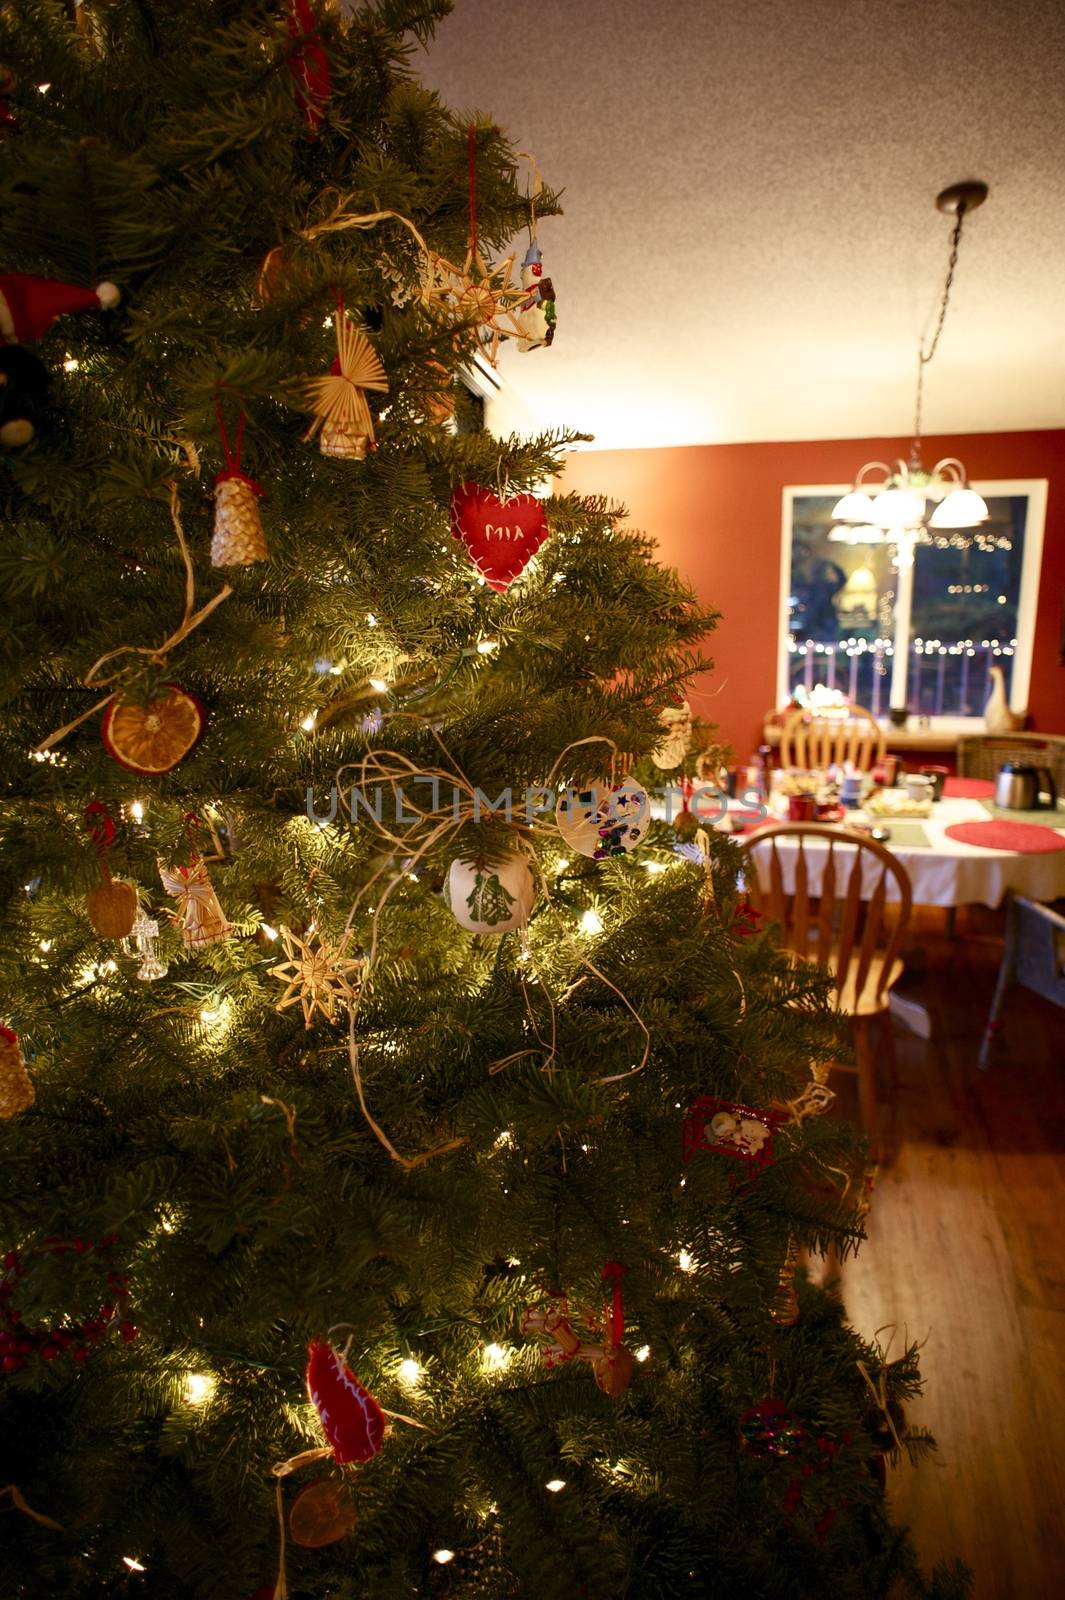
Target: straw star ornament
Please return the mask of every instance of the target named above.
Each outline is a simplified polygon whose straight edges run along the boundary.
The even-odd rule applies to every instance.
[[[361,960],[345,956],[348,939],[347,934],[333,944],[315,930],[304,939],[283,926],[279,931],[287,960],[269,969],[268,974],[286,984],[285,991],[275,1009],[279,1012],[297,1004],[302,1008],[306,1029],[312,1026],[316,1010],[331,1023],[336,1020],[337,1005],[351,1003],[355,997],[355,986],[348,975],[360,972],[364,964]]]

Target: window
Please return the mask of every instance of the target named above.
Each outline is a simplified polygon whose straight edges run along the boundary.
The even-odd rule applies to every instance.
[[[1023,711],[1027,702],[1046,501],[1046,480],[973,483],[987,502],[991,517],[961,548],[944,542],[917,546],[907,665],[907,706],[911,713],[927,717],[980,718],[989,693],[991,668],[1002,667],[1011,707]],[[790,487],[784,490],[779,701],[783,705],[797,687],[834,689],[880,716],[887,716],[895,643],[894,597],[897,578],[892,545],[847,542],[850,529],[833,538],[832,508],[847,486]]]

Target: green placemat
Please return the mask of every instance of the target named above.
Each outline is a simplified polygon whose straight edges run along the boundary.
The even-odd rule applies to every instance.
[[[907,848],[930,848],[930,842],[926,832],[920,822],[904,819],[889,821],[885,819],[877,819],[881,824],[890,828],[891,837],[886,842],[888,848],[898,845]]]
[[[1044,808],[1033,810],[1016,810],[1002,808],[996,805],[993,800],[984,799],[979,802],[995,820],[1013,821],[1055,828],[1065,828],[1065,811],[1059,806],[1056,810]]]

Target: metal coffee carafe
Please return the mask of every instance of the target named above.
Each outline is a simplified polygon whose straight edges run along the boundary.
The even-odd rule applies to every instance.
[[[995,788],[995,802],[1000,808],[1022,810],[1055,809],[1057,801],[1056,787],[1049,769],[1007,760],[1000,768]]]

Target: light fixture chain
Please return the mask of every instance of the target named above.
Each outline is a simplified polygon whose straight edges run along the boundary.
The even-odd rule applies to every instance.
[[[958,205],[956,222],[951,237],[951,243],[947,269],[937,323],[927,352],[922,344],[919,348],[919,354],[914,423],[914,441],[920,440],[921,433],[924,368],[934,358],[944,326],[957,264],[964,219],[967,207],[963,199]]]

